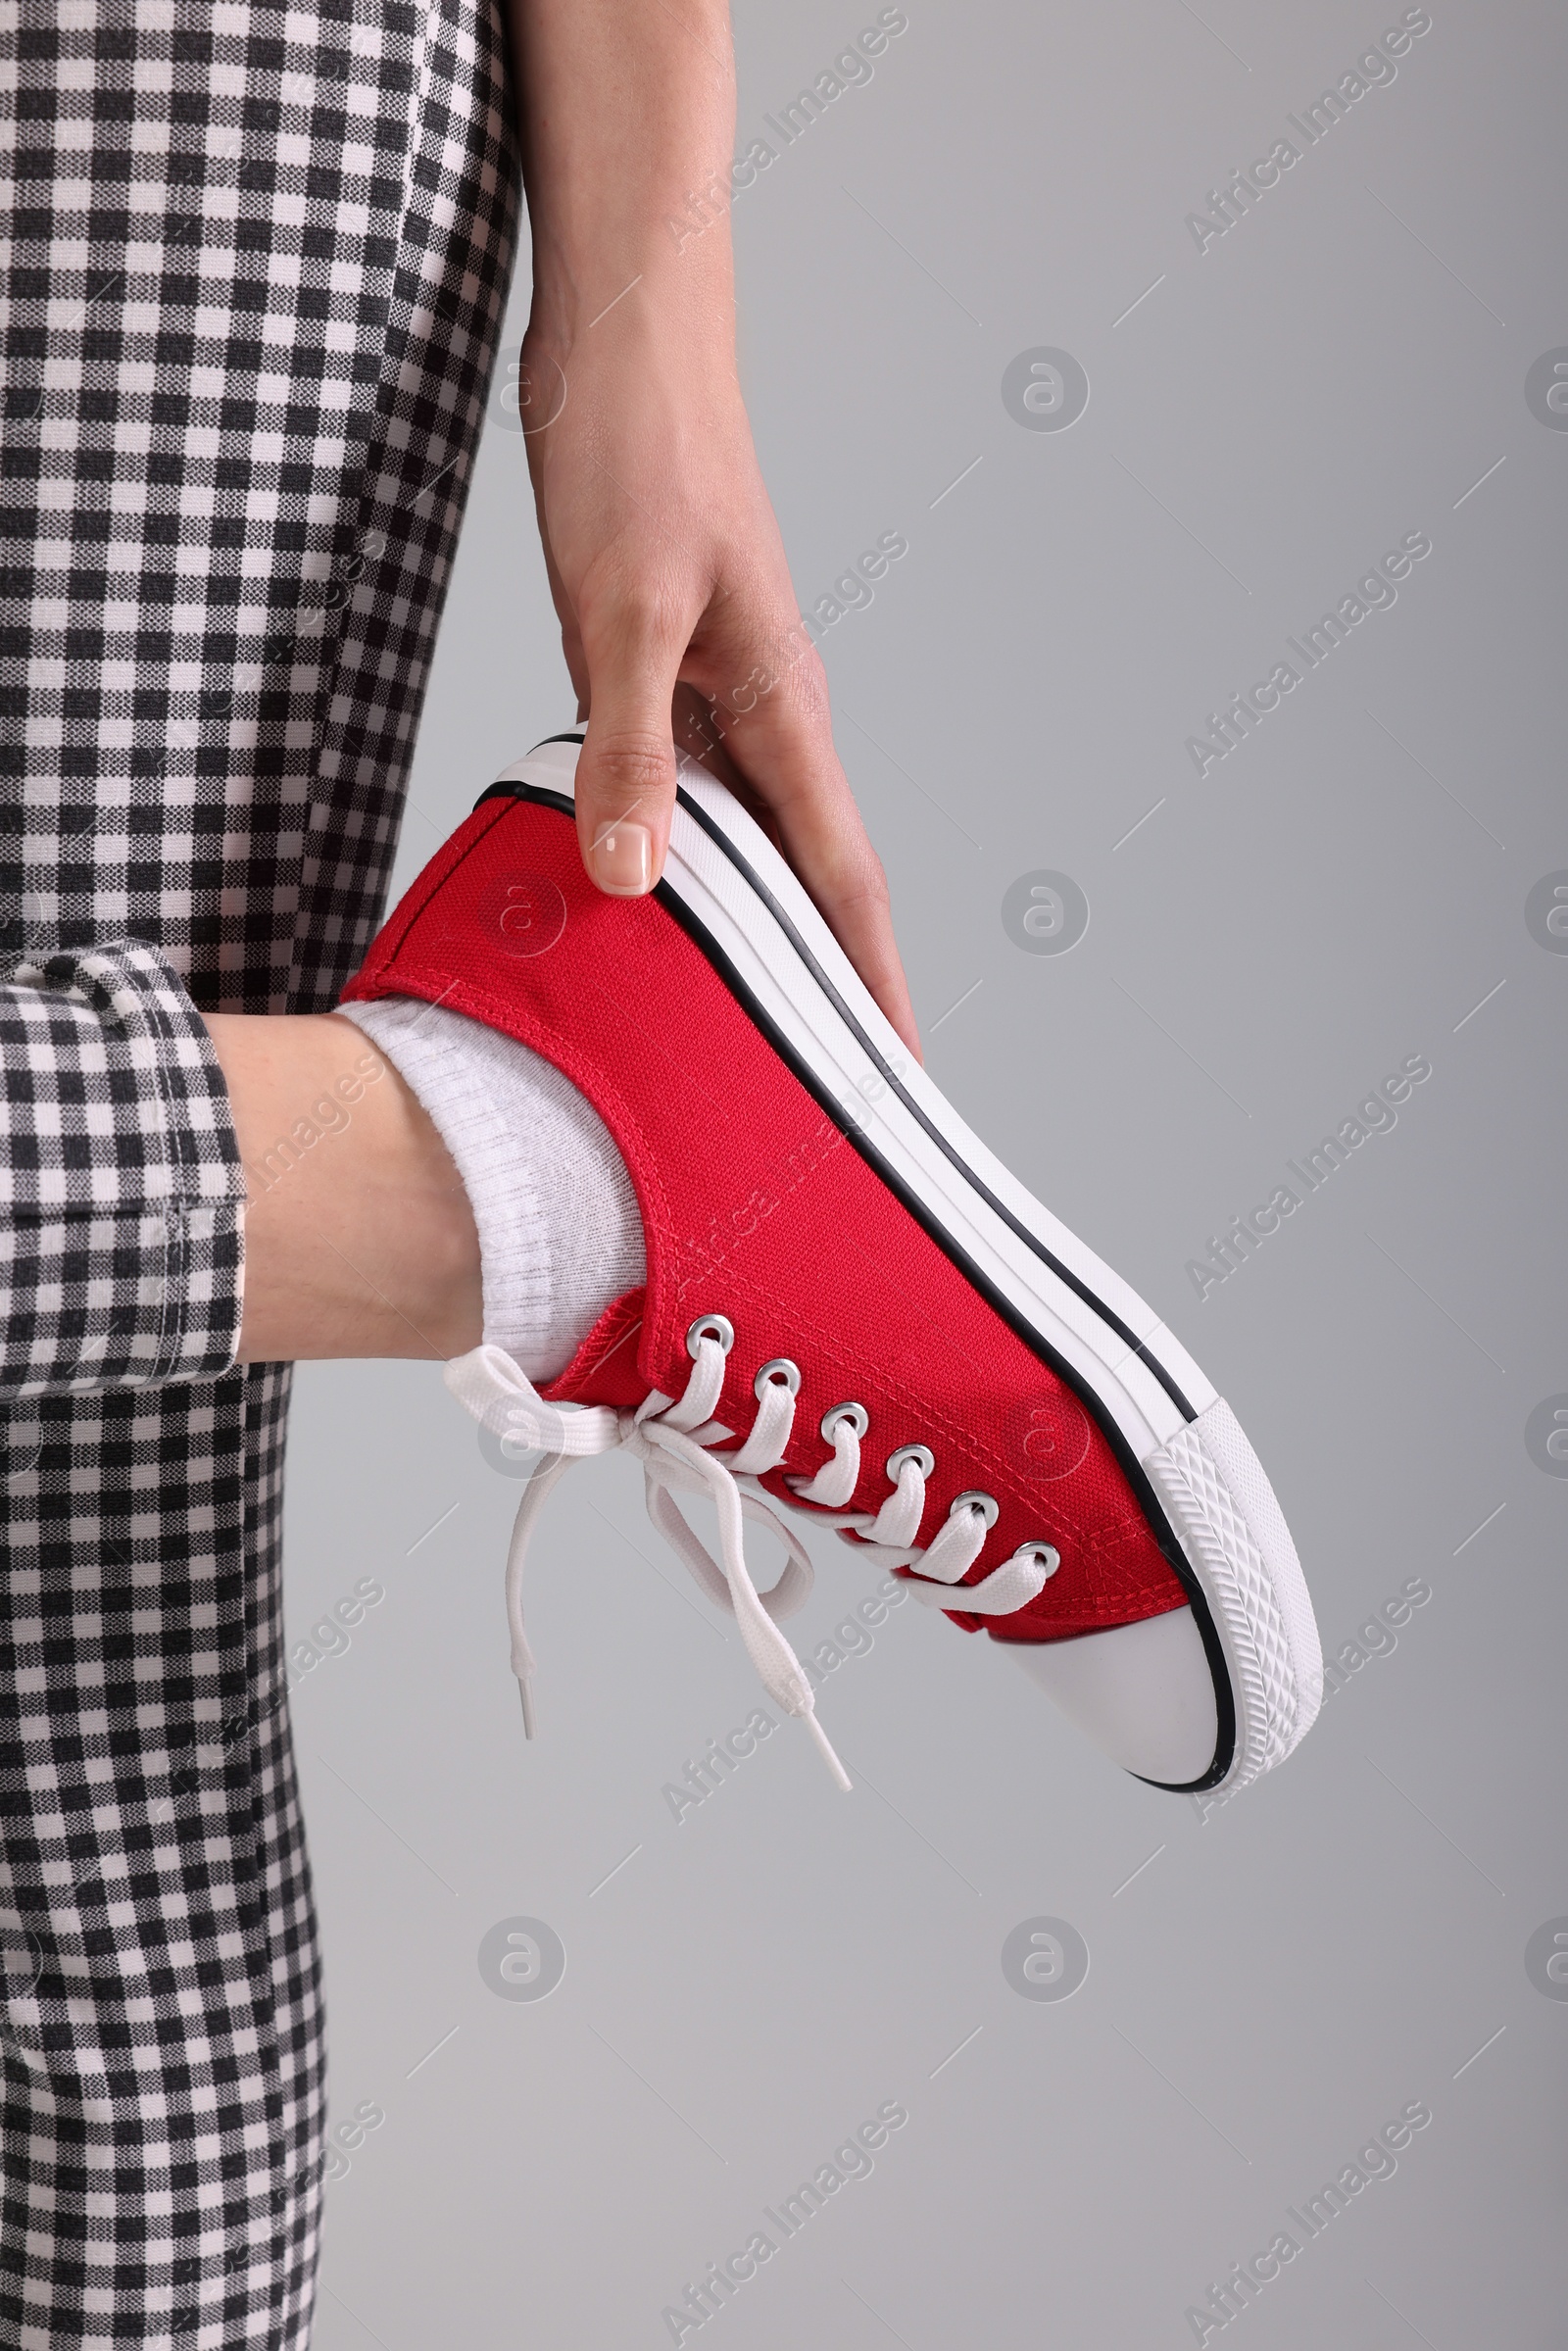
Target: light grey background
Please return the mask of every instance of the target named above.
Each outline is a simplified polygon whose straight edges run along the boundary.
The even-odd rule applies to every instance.
[[[365,1575],[386,1593],[293,1698],[325,1937],[335,2124],[384,2111],[329,2188],[319,2351],[425,2351],[433,2343],[654,2346],[672,2338],[661,2314],[888,2099],[908,2124],[701,2332],[739,2351],[1191,2343],[1188,2311],[1411,2100],[1433,2123],[1228,2328],[1262,2351],[1559,2346],[1562,2097],[1568,2009],[1526,1978],[1526,1941],[1568,1904],[1560,1822],[1567,1488],[1526,1454],[1529,1412],[1568,1384],[1562,1306],[1562,1011],[1568,965],[1526,932],[1530,886],[1568,861],[1561,771],[1564,435],[1526,409],[1529,365],[1568,337],[1562,264],[1564,18],[1546,6],[1433,3],[1433,29],[1233,230],[1200,253],[1184,221],[1400,12],[1145,0],[1117,10],[908,4],[908,31],[735,206],[746,389],[803,603],[890,528],[910,552],[824,642],[845,757],[887,866],[933,1075],[1010,1165],[1169,1319],[1245,1419],[1292,1517],[1331,1654],[1409,1577],[1432,1588],[1392,1652],[1362,1665],[1287,1768],[1207,1819],[1103,1765],[988,1643],[906,1607],[828,1683],[821,1713],[860,1783],[846,1799],[787,1728],[678,1826],[661,1788],[754,1705],[751,1671],[648,1527],[630,1463],[580,1468],[551,1505],[530,1575],[543,1737],[525,1749],[507,1662],[500,1577],[515,1484],[491,1470],[433,1368],[307,1367],[294,1418],[287,1571],[295,1641]],[[401,887],[502,765],[572,714],[514,431],[486,435],[414,780]],[[1184,742],[1408,531],[1434,552],[1241,749],[1199,780]],[[1246,1267],[1199,1301],[1184,1266],[1407,1054],[1433,1076]],[[740,3],[742,143],[876,12]],[[1068,1919],[1090,1947],[1088,1981],[1064,2003],[1020,1999],[1002,1975],[1004,1938],[1039,1914]],[[1069,955],[1020,954],[1000,918],[1008,884],[1036,868],[1071,874],[1093,912]],[[564,1981],[540,2004],[495,1997],[476,1960],[489,1930],[519,1914],[547,1921],[565,1945]],[[1092,393],[1070,431],[1021,430],[1000,391],[1008,361],[1037,345],[1074,354]],[[808,1636],[827,1634],[872,1579],[826,1543]]]

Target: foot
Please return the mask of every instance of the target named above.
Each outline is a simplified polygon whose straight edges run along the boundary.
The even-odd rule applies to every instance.
[[[1311,1605],[1280,1506],[1232,1411],[1151,1309],[994,1159],[902,1048],[787,865],[732,796],[685,761],[664,877],[652,897],[612,903],[584,879],[573,825],[576,733],[552,740],[507,773],[410,890],[344,1001],[394,995],[438,1003],[522,1042],[567,1076],[602,1118],[632,1175],[645,1228],[647,1285],[612,1303],[563,1374],[536,1390],[502,1349],[485,1346],[449,1367],[449,1384],[493,1428],[549,1455],[523,1500],[509,1581],[514,1661],[531,1729],[530,1665],[521,1613],[521,1562],[531,1518],[568,1459],[624,1444],[644,1458],[654,1518],[712,1595],[734,1609],[750,1653],[779,1705],[805,1719],[836,1770],[804,1675],[778,1627],[809,1588],[810,1562],[789,1519],[814,1517],[906,1579],[915,1596],[1006,1649],[1106,1753],[1141,1778],[1179,1791],[1241,1786],[1288,1755],[1317,1713],[1323,1669]],[[758,1594],[741,1544],[742,1511],[772,1522],[791,1554],[780,1584]],[[707,1490],[719,1504],[720,1558],[711,1558],[685,1524],[673,1495]]]

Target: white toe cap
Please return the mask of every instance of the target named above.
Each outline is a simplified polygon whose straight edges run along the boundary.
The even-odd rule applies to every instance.
[[[1214,1762],[1219,1730],[1213,1682],[1203,1642],[1189,1606],[1139,1622],[1053,1642],[1001,1644],[1101,1750],[1129,1772],[1151,1781],[1181,1788],[1206,1776]]]

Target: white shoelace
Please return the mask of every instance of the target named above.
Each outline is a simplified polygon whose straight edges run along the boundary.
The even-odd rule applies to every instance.
[[[812,1688],[777,1624],[802,1608],[815,1580],[809,1556],[758,1480],[785,1457],[794,1425],[799,1373],[782,1359],[758,1374],[758,1410],[750,1433],[733,1453],[712,1451],[735,1434],[711,1417],[722,1388],[729,1327],[711,1316],[693,1325],[689,1345],[694,1366],[678,1401],[654,1390],[634,1411],[597,1405],[562,1411],[542,1397],[506,1351],[486,1345],[449,1362],[444,1377],[454,1396],[494,1435],[520,1449],[542,1453],[522,1494],[509,1548],[506,1587],[512,1666],[519,1686],[526,1737],[534,1737],[533,1659],[523,1623],[522,1581],[528,1543],[546,1498],[572,1462],[620,1448],[642,1460],[649,1516],[708,1596],[731,1612],[762,1685],[782,1711],[804,1721],[841,1788],[852,1784],[815,1717]],[[908,1589],[929,1605],[1008,1615],[1035,1597],[1059,1562],[1051,1544],[1031,1542],[976,1585],[951,1592],[978,1558],[998,1507],[988,1494],[957,1496],[947,1521],[923,1553],[913,1547],[934,1459],[923,1445],[903,1445],[888,1461],[895,1489],[877,1514],[843,1509],[858,1483],[864,1408],[846,1403],[827,1415],[822,1426],[835,1455],[812,1479],[791,1481],[815,1519],[878,1546],[881,1565],[920,1568]],[[747,1517],[767,1528],[786,1548],[786,1566],[771,1589],[759,1593],[745,1560],[744,1522]],[[719,1555],[716,1560],[689,1526],[675,1499],[677,1494],[707,1494],[718,1512]]]

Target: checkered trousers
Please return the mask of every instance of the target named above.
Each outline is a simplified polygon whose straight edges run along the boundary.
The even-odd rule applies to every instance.
[[[278,1533],[286,1371],[234,1372],[242,1192],[221,1086],[193,1007],[298,1011],[328,1007],[379,922],[416,722],[508,289],[517,208],[499,0],[11,0],[0,12],[0,2341],[38,2351],[104,2341],[165,2348],[305,2344],[320,2193],[322,2075],[318,1975],[280,1658]]]

